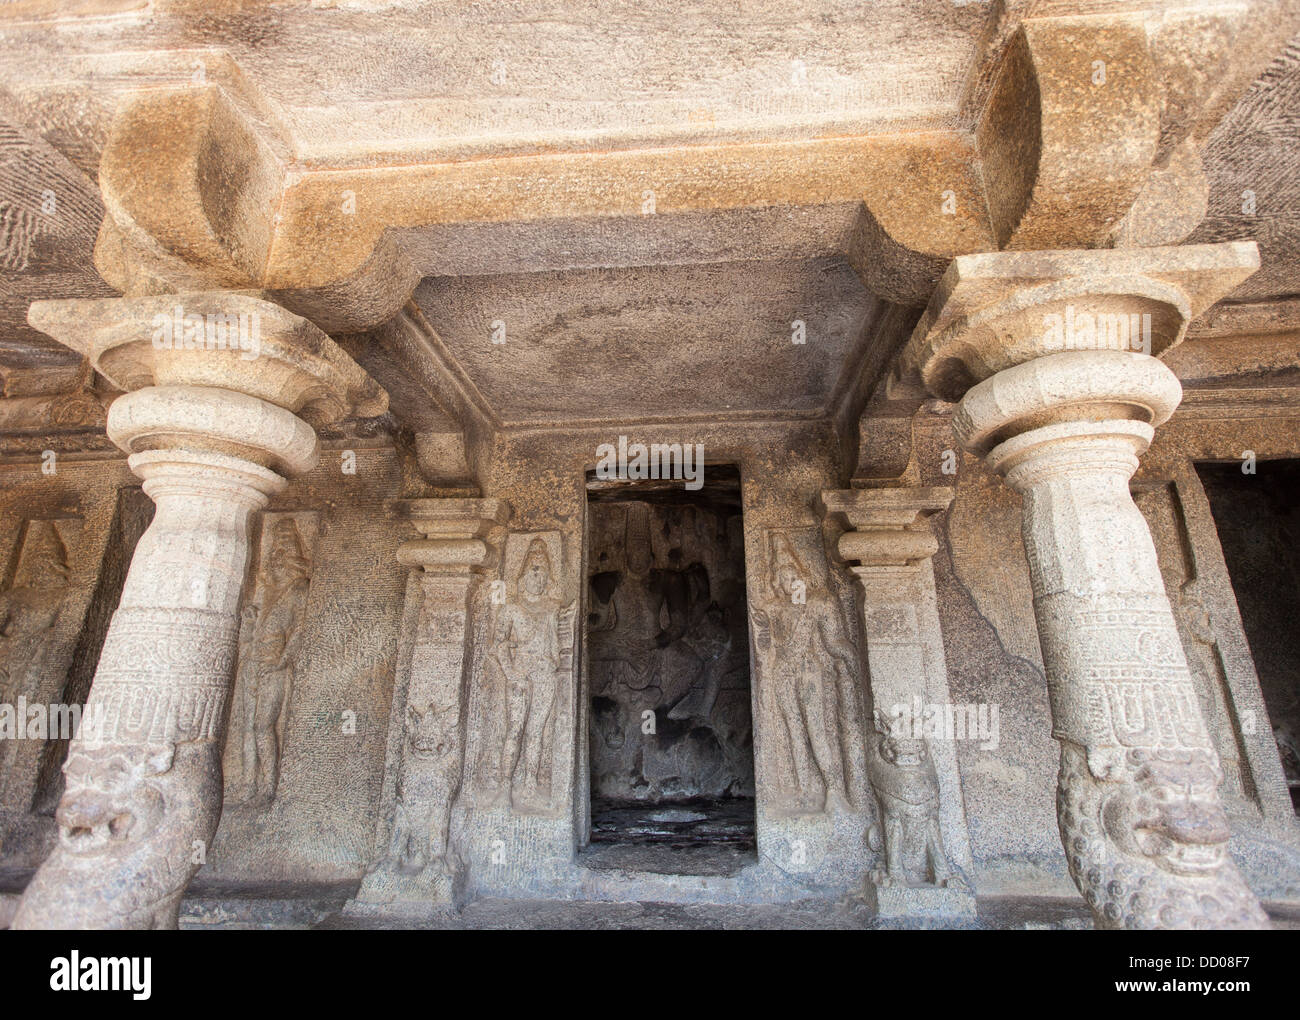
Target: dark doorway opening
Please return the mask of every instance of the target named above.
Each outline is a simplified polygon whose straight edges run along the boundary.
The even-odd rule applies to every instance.
[[[591,788],[591,845],[582,858],[587,866],[693,874],[730,874],[750,861],[754,850],[755,788],[743,531],[739,472],[733,467],[709,466],[703,487],[691,492],[679,481],[617,483],[588,479],[588,570],[586,644],[590,696],[589,753]]]
[[[1196,465],[1209,501],[1293,802],[1300,814],[1300,568],[1300,460],[1258,461],[1254,474],[1243,473],[1241,462],[1200,464]]]

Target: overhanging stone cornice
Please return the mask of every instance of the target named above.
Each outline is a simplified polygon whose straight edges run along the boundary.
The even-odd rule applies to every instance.
[[[920,304],[952,255],[989,249],[993,243],[971,136],[950,132],[684,145],[629,150],[549,152],[472,160],[340,169],[287,167],[263,129],[214,85],[148,91],[126,99],[114,122],[99,174],[108,212],[97,247],[96,264],[105,279],[127,293],[175,287],[192,290],[204,278],[213,286],[266,289],[331,332],[365,330],[391,317],[433,267],[419,242],[419,229],[454,224],[559,220],[636,221],[644,216],[861,202],[864,211],[844,251],[867,283],[897,302]]]

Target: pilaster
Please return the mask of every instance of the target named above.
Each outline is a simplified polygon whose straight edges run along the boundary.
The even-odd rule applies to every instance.
[[[398,547],[397,561],[410,568],[391,721],[384,796],[376,842],[376,860],[347,911],[361,915],[423,916],[459,905],[465,882],[465,862],[450,833],[451,812],[462,783],[467,719],[467,664],[476,622],[485,621],[493,592],[483,584],[487,572],[497,566],[510,506],[496,499],[415,499],[394,504],[393,515],[411,524],[422,536]]]
[[[962,872],[972,867],[955,740],[981,738],[977,725],[967,733],[968,713],[951,705],[931,558],[939,546],[930,530],[929,517],[946,510],[954,495],[950,488],[917,488],[830,490],[820,495],[819,510],[846,529],[839,537],[836,550],[858,582],[875,727],[868,742],[868,773],[879,811],[871,845],[881,858],[867,885],[881,916],[975,916],[974,895]],[[960,723],[962,732],[949,731],[949,721]]]

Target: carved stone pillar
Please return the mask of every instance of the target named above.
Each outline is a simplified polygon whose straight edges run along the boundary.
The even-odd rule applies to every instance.
[[[979,726],[966,733],[967,712],[958,716],[951,707],[931,559],[938,546],[926,518],[947,508],[954,494],[950,488],[886,488],[822,492],[819,509],[845,529],[837,543],[838,553],[858,580],[875,726],[868,742],[868,773],[879,811],[871,848],[881,856],[868,886],[881,916],[975,915],[975,899],[957,868],[970,868],[970,851],[954,739],[980,739]],[[947,732],[950,717],[961,723],[961,734]],[[988,705],[983,718],[987,729]]]
[[[181,898],[218,826],[222,794],[221,749],[237,653],[239,601],[245,578],[249,515],[287,484],[285,477],[307,471],[317,462],[318,442],[311,424],[337,420],[348,413],[378,414],[386,407],[386,394],[312,324],[252,295],[198,293],[161,297],[34,303],[30,323],[87,357],[124,394],[109,409],[107,430],[156,504],[155,518],[136,548],[90,691],[82,733],[73,741],[65,768],[67,788],[57,810],[59,842],[30,884],[14,919],[14,928],[126,928],[175,926]]]
[[[420,916],[457,904],[464,885],[465,866],[450,833],[451,810],[461,785],[465,749],[467,652],[476,622],[485,621],[492,593],[483,583],[484,573],[496,565],[510,507],[496,499],[416,499],[395,504],[395,515],[412,523],[422,536],[398,547],[398,561],[411,568],[390,727],[383,809],[376,837],[376,861],[347,912],[366,915]]]
[[[1188,322],[1259,266],[1253,242],[1146,250],[991,254],[958,258],[946,274],[903,356],[903,372],[916,372],[932,394],[959,403],[954,416],[955,434],[1024,496],[1023,531],[1041,647],[1049,684],[1054,736],[1062,743],[1057,815],[1070,870],[1101,928],[1266,927],[1265,914],[1228,857],[1228,828],[1217,790],[1222,774],[1202,717],[1145,520],[1130,497],[1128,483],[1157,426],[1170,416],[1181,398],[1181,384],[1158,357],[1182,339]]]

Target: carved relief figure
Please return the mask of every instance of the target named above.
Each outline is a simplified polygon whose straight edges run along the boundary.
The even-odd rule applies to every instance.
[[[0,703],[14,703],[18,696],[30,693],[28,678],[38,673],[48,650],[47,636],[54,626],[62,596],[69,574],[67,551],[54,522],[49,520],[32,520],[27,522],[13,580],[0,605]]]
[[[599,620],[588,630],[592,635],[592,654],[606,683],[632,691],[647,692],[648,701],[657,704],[662,698],[662,685],[679,674],[670,661],[678,650],[673,645],[684,635],[690,623],[690,602],[687,579],[680,568],[680,550],[673,550],[677,555],[676,569],[655,569],[653,550],[649,532],[650,507],[639,502],[626,508],[627,532],[623,553],[624,571],[599,573],[593,577],[592,608]]]
[[[312,565],[305,553],[299,529],[292,516],[277,519],[270,531],[270,548],[264,559],[263,573],[254,602],[245,607],[239,675],[243,698],[243,729],[240,735],[244,785],[241,802],[263,807],[273,801],[279,779],[286,711],[292,686],[295,663],[300,647]]]
[[[403,729],[403,746],[397,775],[394,822],[387,863],[403,875],[433,874],[452,877],[463,863],[453,854],[450,841],[450,821],[453,804],[460,788],[463,753],[462,727],[463,679],[461,667],[466,616],[463,589],[455,585],[440,587],[437,579],[427,574],[422,577],[423,588]],[[474,615],[488,611],[488,601],[481,586],[468,599]]]
[[[15,705],[20,697],[31,697],[37,693],[39,682],[53,651],[52,639],[69,576],[68,550],[59,529],[60,522],[49,520],[29,520],[24,528],[12,582],[0,599],[0,704]],[[12,775],[18,776],[19,744],[14,741],[2,741],[0,745],[0,793],[4,792]]]
[[[772,595],[752,611],[762,678],[779,711],[788,743],[779,783],[784,795],[779,809],[791,814],[816,813],[849,805],[839,739],[838,691],[844,675],[852,673],[856,652],[843,635],[843,617],[828,595],[813,586],[810,576],[784,533],[776,533],[772,539],[769,578]]]
[[[460,700],[456,689],[447,689],[443,696],[420,706],[408,704],[405,725],[406,747],[398,773],[395,823],[390,856],[398,870],[405,874],[419,874],[430,866],[449,876],[453,870],[449,855],[449,826],[453,798],[460,779]]]
[[[1196,682],[1202,717],[1207,729],[1214,736],[1222,767],[1232,778],[1232,788],[1239,792],[1243,790],[1240,761],[1241,755],[1235,736],[1235,729],[1228,705],[1226,677],[1210,611],[1202,595],[1200,578],[1192,577],[1176,589],[1174,604],[1195,642],[1189,650],[1193,657],[1188,666],[1200,666],[1191,672]]]
[[[562,677],[570,667],[576,602],[564,607],[555,593],[555,578],[550,552],[541,537],[532,539],[517,577],[514,598],[498,608],[492,639],[491,660],[504,682],[505,699],[504,740],[490,770],[491,782],[514,809],[526,811],[549,811],[552,791],[549,767],[556,701]]]
[[[904,886],[912,884],[908,875],[908,860],[920,858],[921,882],[947,888],[955,881],[942,841],[939,818],[940,801],[937,774],[924,739],[892,732],[887,720],[877,711],[876,735],[870,744],[867,760],[868,776],[879,807],[879,814],[867,834],[872,851],[884,855],[884,867],[873,871],[872,880],[879,886]]]
[[[59,831],[58,848],[30,884],[21,921],[24,927],[60,926],[60,890],[78,889],[78,925],[92,929],[175,929],[180,902],[193,870],[191,864],[195,850],[188,830],[168,819],[193,796],[219,798],[219,771],[211,768],[202,742],[123,744],[112,741],[104,744],[74,743],[64,768],[67,789],[55,815]],[[106,870],[120,879],[108,884],[101,880]]]

